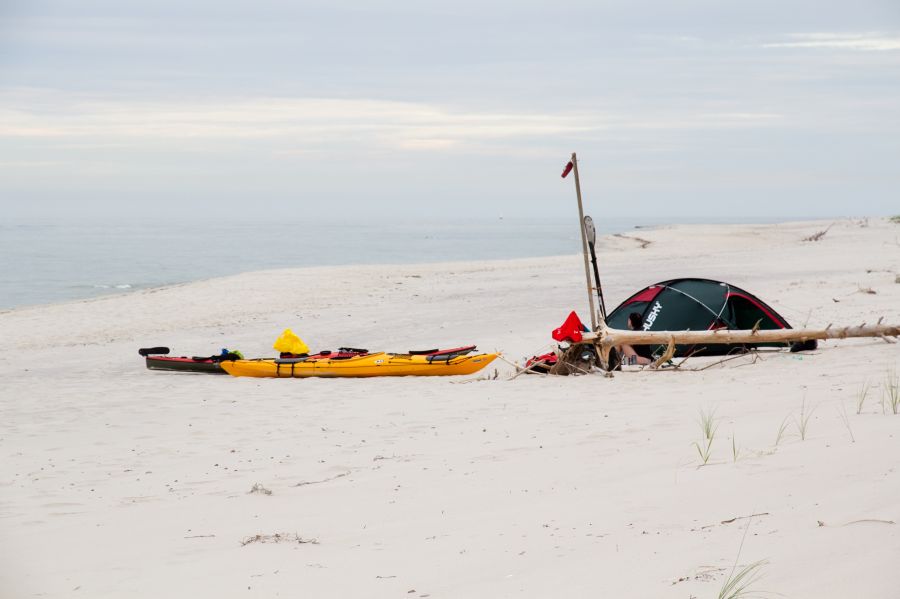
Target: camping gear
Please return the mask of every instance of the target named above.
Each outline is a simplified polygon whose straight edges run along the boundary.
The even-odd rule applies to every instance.
[[[632,295],[609,314],[606,323],[609,328],[626,330],[629,313],[636,312],[643,318],[643,331],[706,331],[723,329],[736,330],[766,330],[791,328],[786,320],[756,296],[740,288],[725,282],[696,278],[679,278],[651,285]],[[696,345],[677,344],[674,356],[699,355],[723,355],[739,347],[750,348],[773,344],[762,343],[732,344],[701,343]]]
[[[170,351],[168,347],[155,347],[151,348],[139,348],[139,355],[144,356],[146,360],[146,368],[153,370],[221,374],[226,372],[220,368],[220,362],[224,360],[234,360],[243,358],[242,354],[224,349],[220,354],[206,357],[171,357],[167,355]]]
[[[558,357],[556,352],[548,352],[548,353],[533,356],[526,361],[524,368],[529,373],[537,373],[546,374],[550,373],[551,368],[558,363]]]
[[[339,359],[326,357],[312,360],[308,357],[279,359],[241,360],[223,363],[222,368],[233,376],[281,378],[332,377],[420,376],[466,375],[474,373],[482,369],[497,357],[497,353],[468,355],[475,350],[475,345],[446,350],[411,351],[403,354],[381,352]]]
[[[290,328],[284,330],[272,347],[282,353],[289,353],[295,355],[301,355],[308,354],[310,350],[306,343],[295,334]]]

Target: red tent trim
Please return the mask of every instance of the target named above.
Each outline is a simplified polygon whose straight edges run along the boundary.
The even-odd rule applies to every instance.
[[[750,302],[762,311],[774,322],[782,329],[786,328],[784,323],[781,318],[775,315],[768,309],[753,297],[741,293],[729,292],[726,296],[726,301],[732,297],[738,297],[746,300]]]
[[[627,305],[639,302],[650,302],[666,287],[662,286],[651,286],[628,299],[622,305]]]

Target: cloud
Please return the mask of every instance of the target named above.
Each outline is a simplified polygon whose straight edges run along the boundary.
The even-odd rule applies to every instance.
[[[842,49],[862,51],[881,51],[900,50],[900,36],[891,36],[879,33],[829,33],[822,32],[818,33],[790,34],[791,41],[763,44],[763,48],[809,48]]]
[[[76,96],[45,89],[17,89],[0,93],[0,137],[29,139],[59,146],[84,144],[102,147],[120,144],[189,146],[193,143],[289,140],[295,149],[337,145],[341,143],[404,150],[448,151],[475,144],[491,144],[538,140],[565,139],[614,131],[725,129],[765,126],[781,120],[781,115],[753,111],[711,112],[698,105],[682,113],[678,109],[610,112],[598,109],[552,113],[526,112],[494,112],[454,108],[429,103],[386,100],[278,97],[164,100],[149,101],[112,96]]]

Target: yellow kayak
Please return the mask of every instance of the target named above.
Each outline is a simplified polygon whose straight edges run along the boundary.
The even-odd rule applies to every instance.
[[[315,360],[293,359],[270,359],[223,361],[220,364],[223,370],[234,376],[280,378],[331,377],[421,376],[469,375],[477,372],[492,362],[498,354],[461,355],[438,361],[429,355],[399,354],[381,352],[343,359],[319,359]]]

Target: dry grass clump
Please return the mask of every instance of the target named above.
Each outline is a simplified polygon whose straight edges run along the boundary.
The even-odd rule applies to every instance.
[[[833,224],[827,227],[826,229],[822,230],[802,239],[802,241],[809,242],[816,242],[822,239],[827,233],[833,225]]]
[[[255,483],[251,489],[247,494],[258,494],[271,495],[272,491],[266,488],[260,483]]]
[[[241,541],[241,546],[245,546],[252,543],[286,543],[309,544],[319,544],[318,540],[314,538],[308,539],[302,538],[296,533],[277,533],[270,535],[259,534],[247,537]]]

